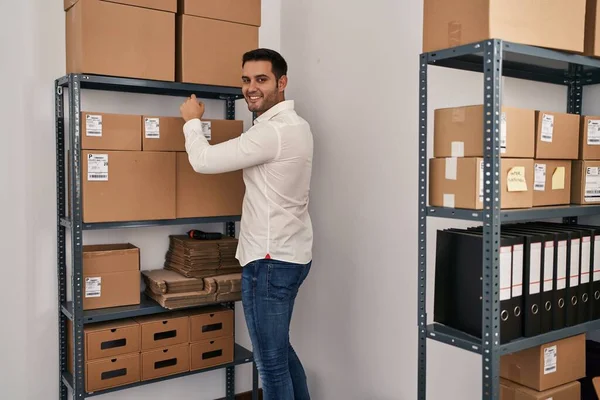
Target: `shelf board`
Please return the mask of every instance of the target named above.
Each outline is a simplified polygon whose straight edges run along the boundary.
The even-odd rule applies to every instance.
[[[241,216],[236,216],[201,217],[197,218],[185,218],[162,220],[131,221],[115,222],[87,223],[82,223],[82,230],[95,230],[118,229],[149,227],[202,224],[215,223],[235,222],[241,220]],[[61,218],[60,223],[63,227],[70,228],[71,226],[71,220],[67,218]]]
[[[154,383],[183,377],[211,371],[223,369],[228,367],[232,367],[249,363],[254,361],[253,353],[240,345],[235,344],[234,357],[234,361],[231,363],[225,364],[196,371],[191,371],[183,373],[146,381],[142,381],[127,385],[104,390],[86,393],[85,397],[92,397],[118,391]],[[62,374],[62,380],[72,391],[73,385],[73,377],[71,373],[65,371]]]
[[[528,209],[500,210],[500,218],[501,222],[512,222],[529,220],[587,216],[600,215],[600,205],[572,205],[568,206],[544,207],[537,207]],[[483,221],[483,210],[477,210],[461,209],[438,207],[427,207],[427,216],[432,217],[478,221]]]

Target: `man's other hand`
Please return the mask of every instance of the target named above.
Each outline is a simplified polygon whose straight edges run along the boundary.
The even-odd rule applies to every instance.
[[[198,101],[193,93],[192,96],[185,101],[180,107],[180,111],[181,115],[185,122],[187,122],[192,119],[201,119],[205,111],[205,107],[203,103]]]

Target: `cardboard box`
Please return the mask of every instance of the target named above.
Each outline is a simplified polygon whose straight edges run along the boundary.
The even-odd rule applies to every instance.
[[[500,392],[501,390],[500,400],[579,400],[581,397],[581,384],[577,381],[573,382],[551,389],[541,392],[533,390],[505,379],[500,379]]]
[[[579,160],[600,160],[600,116],[582,116],[581,118],[579,144]]]
[[[596,204],[600,203],[600,161],[582,161],[578,160],[573,162],[572,171],[571,196],[571,203],[583,205],[588,204]]]
[[[85,360],[90,361],[133,353],[140,352],[140,325],[130,318],[125,320],[115,321],[84,326],[84,333]]]
[[[92,392],[107,389],[139,382],[141,378],[140,369],[140,353],[133,353],[131,354],[123,355],[110,358],[93,361],[86,363],[85,378],[86,392]]]
[[[237,23],[261,27],[261,0],[204,0],[200,1],[196,0],[181,0],[179,12],[186,15],[196,16]]]
[[[538,391],[542,391],[557,387],[582,378],[586,376],[586,351],[585,334],[582,334],[510,354],[502,356],[500,363],[500,376],[514,382]]]
[[[221,307],[210,307],[212,308],[203,309],[189,313],[190,321],[190,342],[200,342],[214,339],[222,337],[231,337],[234,332],[234,314],[232,310]]]
[[[186,343],[189,343],[189,317],[181,313],[173,313],[168,316],[162,315],[143,317],[134,319],[140,324],[141,330],[141,350],[144,351],[173,346]]]
[[[190,165],[187,153],[181,152],[177,154],[176,214],[178,218],[226,216],[241,215],[243,199],[245,192],[245,185],[243,181],[243,171],[236,171],[219,174],[197,174]],[[228,120],[202,120],[210,123],[210,130],[206,130],[210,137],[209,143],[216,144],[224,142],[239,136],[243,130],[243,122],[238,120],[234,121]]]
[[[66,65],[67,73],[83,73],[158,80],[175,81],[175,16],[174,12],[160,11],[102,0],[79,0],[66,11]],[[173,0],[164,1],[158,0],[132,0],[131,3],[172,5],[164,8],[172,8]]]
[[[83,221],[87,223],[102,222],[171,219],[175,218],[176,162],[176,154],[167,152],[82,150],[82,189]]]
[[[466,209],[483,209],[484,191],[484,178],[483,173],[484,169],[483,158],[435,158],[430,160],[429,205],[433,206]],[[500,165],[501,209],[524,208],[529,208],[533,206],[533,159],[518,159],[502,158]]]
[[[241,87],[242,58],[243,54],[258,47],[258,27],[186,15],[177,15],[177,81],[202,84],[236,87]]]
[[[83,245],[83,309],[87,310],[121,306],[140,304],[140,295],[141,291],[140,284],[141,279],[140,268],[140,253],[138,248],[130,244],[103,244],[99,245]]]
[[[169,117],[147,116],[143,116],[143,151],[185,151],[185,137],[183,132],[183,128],[185,121],[180,117]]]
[[[111,150],[138,151],[142,150],[141,133],[141,116],[137,115],[110,114],[106,113],[87,112],[81,112],[81,148],[89,150]]]
[[[585,31],[585,45],[584,54],[588,56],[600,56],[600,22],[599,17],[600,17],[597,0],[587,0]]]
[[[579,138],[580,116],[576,114],[536,111],[536,141],[535,158],[540,159],[557,159],[574,160],[578,158],[579,150]]]
[[[141,353],[142,374],[141,379],[144,381],[172,375],[186,372],[190,370],[189,344],[186,343],[181,345],[158,349]]]
[[[569,160],[534,160],[533,206],[565,205],[570,204],[571,192],[571,180],[572,170],[571,172],[572,162]]]
[[[423,53],[481,41],[493,38],[529,45],[583,53],[586,9],[586,0],[575,0],[567,2],[563,0],[544,0],[543,5],[537,0],[424,0]]]
[[[233,336],[229,336],[190,344],[190,370],[193,371],[207,368],[232,362],[234,355],[234,341]]]
[[[467,106],[438,109],[434,111],[434,158],[449,157],[483,157],[484,128],[484,109],[483,105]],[[502,157],[513,158],[533,158],[535,149],[535,110],[522,109],[510,107],[502,107],[500,123],[500,151]]]
[[[135,6],[145,8],[176,13],[177,11],[177,0],[104,0],[119,4]],[[81,0],[64,0],[64,9],[67,10]]]

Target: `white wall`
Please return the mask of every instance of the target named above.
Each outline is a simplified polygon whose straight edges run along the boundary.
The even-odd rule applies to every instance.
[[[0,79],[4,95],[0,100],[1,134],[0,158],[3,162],[0,171],[2,222],[1,250],[2,258],[0,263],[5,279],[0,296],[3,308],[4,329],[0,329],[0,351],[2,362],[0,366],[0,391],[3,398],[34,400],[56,398],[58,387],[56,239],[55,143],[53,102],[54,79],[64,74],[65,61],[63,0],[21,0],[0,2],[0,51],[4,56],[0,66]],[[225,370],[155,384],[99,397],[103,399],[134,400],[189,399],[208,400],[224,396]],[[182,99],[139,95],[117,95],[112,93],[84,91],[81,110],[88,111],[177,115]],[[94,232],[85,232],[84,243],[130,241],[142,248],[142,269],[159,268],[168,244],[167,235],[190,228],[182,227]],[[280,0],[263,0],[263,25],[260,31],[260,45],[278,49],[280,41]],[[237,391],[251,390],[251,365],[237,367]],[[241,309],[238,305],[237,321],[238,343],[250,346]],[[224,102],[208,101],[206,116],[213,118],[224,118]],[[252,117],[242,102],[238,102],[238,118],[243,118],[248,128]],[[223,225],[216,225],[206,229],[221,229]]]

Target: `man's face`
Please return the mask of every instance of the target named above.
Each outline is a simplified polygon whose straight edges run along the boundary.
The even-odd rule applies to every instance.
[[[259,115],[263,113],[279,102],[283,100],[283,92],[285,88],[286,78],[284,77],[278,82],[272,71],[272,64],[268,61],[250,61],[245,63],[242,73],[242,91],[248,106],[249,111],[255,112]]]

